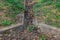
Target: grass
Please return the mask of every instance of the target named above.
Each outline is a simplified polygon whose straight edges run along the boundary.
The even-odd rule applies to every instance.
[[[1,25],[7,26],[12,24],[10,24],[11,23],[11,19],[13,24],[17,22],[15,21],[16,15],[20,14],[22,12],[24,11],[24,5],[23,5],[23,0],[0,0],[0,18],[1,19],[0,22],[1,22]],[[13,21],[14,20],[14,21]],[[1,21],[2,21],[2,22]],[[15,22],[14,21],[15,21]]]
[[[39,17],[41,17],[42,20],[44,20],[46,24],[53,25],[54,26],[60,27],[59,23],[60,24],[60,21],[59,20],[60,20],[60,0],[57,0],[57,1],[56,0],[54,1],[54,0],[34,0],[37,1],[38,3],[33,6],[33,9],[35,14],[34,15]],[[4,14],[3,16],[4,16],[4,18],[2,19],[2,17],[0,17],[2,20],[6,20],[4,19],[5,17],[9,17],[9,19],[14,19],[16,17],[17,14],[21,13],[22,11],[24,11],[24,5],[23,5],[23,0],[4,0],[2,1],[2,0],[0,0],[0,12],[3,12]],[[40,14],[41,16],[39,16]],[[7,19],[8,20],[8,18]],[[14,5],[14,6],[13,6]],[[4,16],[5,15],[5,16]]]
[[[37,20],[39,20],[42,19],[46,24],[58,27],[60,27],[59,23],[60,25],[60,20],[59,22],[60,18],[60,0],[54,0],[56,1],[52,0],[38,0],[38,3],[33,6],[33,11],[34,9],[35,16],[40,17],[41,18]]]
[[[10,4],[7,5],[12,4],[8,7],[11,7],[7,10],[8,12],[7,13],[11,14],[8,16],[13,17],[14,17],[21,12],[24,8],[24,6],[22,4],[23,0],[7,0],[5,1]],[[13,5],[14,5],[14,6],[13,7]]]
[[[12,23],[8,20],[2,20],[1,23],[1,25],[6,26],[11,24]]]

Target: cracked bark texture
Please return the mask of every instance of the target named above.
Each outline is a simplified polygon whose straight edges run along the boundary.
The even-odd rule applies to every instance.
[[[25,0],[24,3],[25,1],[24,5],[25,3],[24,7],[25,5],[24,17],[24,25],[26,26],[33,25],[33,20],[34,16],[33,9],[32,10],[33,4],[34,4],[32,0]]]

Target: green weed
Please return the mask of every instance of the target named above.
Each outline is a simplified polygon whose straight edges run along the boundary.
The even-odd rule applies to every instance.
[[[45,40],[45,36],[42,34],[43,35],[39,36],[39,40]]]
[[[8,20],[2,20],[1,23],[1,25],[7,26],[11,24],[12,23]]]
[[[34,28],[37,28],[33,25],[29,25],[31,26],[27,27],[27,30],[30,32],[32,32]]]

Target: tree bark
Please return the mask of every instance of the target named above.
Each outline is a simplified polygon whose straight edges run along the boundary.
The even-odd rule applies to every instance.
[[[24,14],[24,24],[26,27],[30,25],[33,25],[33,20],[34,16],[33,9],[32,10],[33,5],[31,4],[32,2],[32,0],[25,0],[24,3],[25,1],[24,5],[25,9]]]

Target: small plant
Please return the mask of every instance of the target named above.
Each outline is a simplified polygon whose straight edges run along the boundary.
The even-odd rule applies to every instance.
[[[45,40],[45,36],[42,34],[43,35],[39,36],[39,40]]]
[[[32,32],[35,27],[34,25],[29,25],[31,26],[27,27],[27,30],[30,32]]]
[[[56,8],[60,8],[60,2],[58,2],[55,4]]]
[[[45,40],[45,38],[43,34],[42,36],[42,40]]]
[[[12,23],[8,20],[3,20],[2,22],[1,20],[1,25],[6,26],[10,25]]]

